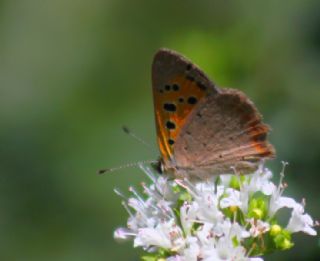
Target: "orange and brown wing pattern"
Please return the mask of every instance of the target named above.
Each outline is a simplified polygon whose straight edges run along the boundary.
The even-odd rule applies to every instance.
[[[273,147],[267,140],[267,135],[270,127],[262,122],[262,117],[251,100],[243,93],[234,89],[221,89],[219,94],[212,96],[208,96],[190,115],[181,131],[176,144],[176,150],[180,152],[175,157],[177,164],[180,168],[193,169],[200,171],[203,169],[208,169],[207,174],[213,174],[230,173],[230,167],[235,167],[239,172],[246,173],[255,170],[263,159],[269,159],[275,157],[275,151]]]
[[[204,74],[200,69],[180,55],[170,50],[162,49],[156,53],[153,61],[152,70],[152,78],[154,106],[156,122],[157,136],[159,147],[163,160],[171,159],[174,152],[174,145],[177,137],[188,116],[202,98],[210,94],[218,93],[219,91],[209,79]]]

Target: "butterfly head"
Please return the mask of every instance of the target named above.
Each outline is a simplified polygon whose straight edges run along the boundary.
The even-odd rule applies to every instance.
[[[162,157],[159,157],[159,159],[151,165],[154,170],[159,174],[161,175],[164,174],[168,177],[171,178],[184,178],[188,176],[188,171],[182,167],[177,166],[177,164],[175,164],[175,162],[174,158],[172,158],[168,160]]]
[[[164,174],[164,173],[169,176],[176,176],[174,175],[177,171],[176,167],[172,164],[168,163],[168,161],[161,157],[157,160],[157,162],[153,164],[152,165],[153,169],[158,173],[160,174]]]

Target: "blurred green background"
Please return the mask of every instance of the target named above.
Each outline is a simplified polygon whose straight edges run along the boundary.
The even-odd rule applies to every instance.
[[[256,104],[273,130],[270,139],[277,149],[278,159],[268,164],[277,176],[283,160],[291,162],[285,175],[289,186],[285,193],[298,199],[307,198],[307,211],[316,219],[320,217],[319,199],[320,137],[320,2],[316,0],[266,1],[255,0],[239,1],[220,0],[182,1],[164,0],[160,1],[140,0],[133,1],[115,0],[32,0],[26,1],[0,0],[0,197],[0,260],[138,260],[139,251],[132,248],[132,243],[118,244],[113,240],[113,229],[126,223],[127,215],[113,189],[117,187],[126,192],[128,185],[137,185],[147,179],[141,171],[131,168],[103,176],[96,175],[96,169],[117,166],[125,163],[157,158],[150,77],[150,66],[153,55],[159,47],[168,47],[183,53],[204,69],[220,86],[236,87],[246,92]],[[296,247],[289,251],[268,256],[265,260],[320,260],[319,237],[294,236]],[[125,123],[154,147],[151,151],[124,134],[120,129]]]

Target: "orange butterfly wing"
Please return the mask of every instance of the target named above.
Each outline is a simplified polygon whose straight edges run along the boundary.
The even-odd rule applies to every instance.
[[[157,139],[162,158],[166,161],[172,158],[173,154],[173,146],[180,131],[190,113],[202,98],[212,93],[220,92],[200,69],[175,52],[165,49],[160,49],[155,55],[152,67],[152,78],[155,118],[156,119]]]

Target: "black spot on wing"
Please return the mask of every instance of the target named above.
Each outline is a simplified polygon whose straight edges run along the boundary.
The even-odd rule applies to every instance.
[[[172,88],[173,88],[174,91],[178,91],[180,88],[178,84],[173,84]]]
[[[198,82],[196,83],[199,88],[204,91],[207,89],[206,85],[201,82]]]
[[[188,103],[192,105],[196,104],[197,102],[197,98],[196,98],[192,96],[188,98]]]
[[[164,109],[169,112],[175,112],[176,110],[177,109],[175,104],[171,103],[165,103],[163,106]]]
[[[165,89],[166,91],[170,91],[171,87],[170,85],[165,85]]]
[[[167,121],[166,123],[166,127],[170,130],[172,130],[176,128],[176,127],[175,123],[171,121]]]
[[[192,82],[196,79],[192,76],[190,75],[189,74],[188,76],[187,74],[186,79]]]

